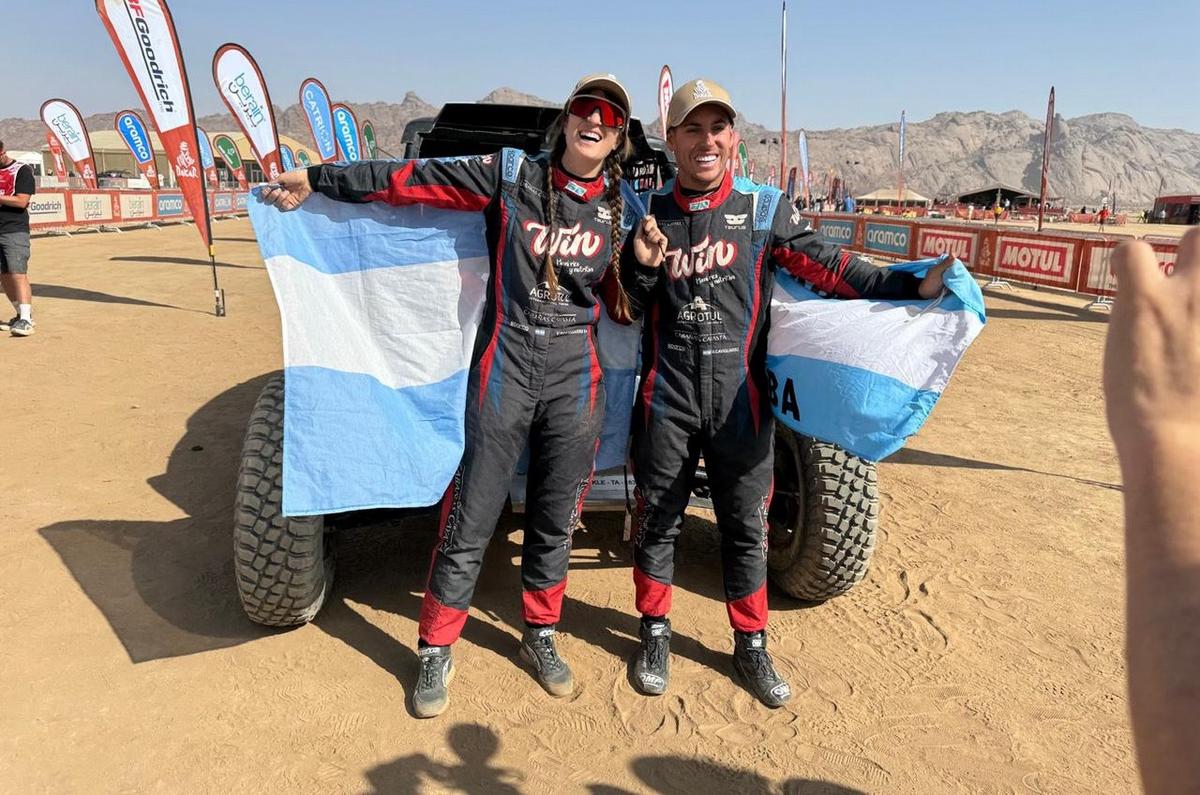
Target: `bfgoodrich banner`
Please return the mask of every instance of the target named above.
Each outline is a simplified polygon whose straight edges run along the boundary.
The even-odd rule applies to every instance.
[[[211,229],[207,209],[203,177],[198,160],[199,148],[189,87],[173,21],[164,0],[96,0],[96,8],[141,99],[159,135],[181,191],[197,222],[196,226],[207,246],[211,244]]]

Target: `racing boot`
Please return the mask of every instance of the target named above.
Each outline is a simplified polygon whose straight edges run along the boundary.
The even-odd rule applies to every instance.
[[[557,697],[569,696],[574,690],[573,675],[569,667],[558,654],[555,641],[555,626],[527,627],[522,638],[519,657],[532,667],[536,678],[548,693]]]
[[[669,646],[671,634],[669,619],[664,618],[642,619],[639,630],[640,646],[635,659],[634,670],[634,678],[636,685],[641,692],[648,695],[661,695],[666,691],[669,680]]]
[[[735,631],[735,646],[733,654],[733,662],[735,670],[747,688],[765,705],[772,708],[780,707],[791,698],[790,686],[776,673],[771,657],[766,650],[766,632],[761,630],[754,632]]]
[[[417,650],[420,666],[417,681],[412,696],[414,713],[421,718],[430,718],[441,714],[447,708],[449,698],[448,687],[453,678],[455,671],[450,646],[424,646]]]

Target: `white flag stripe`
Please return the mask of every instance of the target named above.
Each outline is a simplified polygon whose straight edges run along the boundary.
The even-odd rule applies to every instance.
[[[897,305],[865,300],[796,301],[777,284],[772,301],[772,330],[767,342],[771,356],[797,356],[860,368],[893,378],[915,389],[941,391],[948,381],[954,364],[983,324],[968,313],[950,311],[938,306]],[[799,333],[787,333],[787,328],[802,327]],[[922,322],[913,322],[919,316]]]
[[[391,268],[376,268],[339,274],[325,274],[285,254],[268,259],[267,265],[283,317],[284,361],[288,367],[313,366],[372,376],[385,386],[397,388],[435,383],[465,369],[469,362],[482,309],[489,269],[487,257]]]

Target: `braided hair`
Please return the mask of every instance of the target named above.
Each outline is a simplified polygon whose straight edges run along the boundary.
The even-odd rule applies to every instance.
[[[628,139],[627,130],[621,130],[617,144],[605,159],[603,169],[608,181],[605,195],[610,213],[610,259],[609,263],[616,286],[616,298],[615,317],[628,322],[632,317],[628,296],[620,277],[620,262],[623,239],[621,224],[624,212],[624,203],[621,195],[620,184],[623,173],[622,162],[632,154],[632,146]],[[553,168],[560,163],[566,148],[566,138],[564,131],[567,114],[565,110],[551,126],[550,137],[552,142],[550,162],[551,167],[546,170],[545,195],[543,209],[547,225],[547,246],[543,264],[543,278],[551,295],[557,294],[559,283],[552,256],[554,234],[557,224],[558,204],[559,198],[553,182]]]

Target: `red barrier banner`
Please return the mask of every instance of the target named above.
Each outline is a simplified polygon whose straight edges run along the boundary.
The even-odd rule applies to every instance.
[[[75,224],[87,225],[109,223],[113,221],[113,203],[111,195],[104,192],[74,191],[70,193],[72,219]]]
[[[147,192],[121,192],[118,197],[119,219],[123,221],[136,220],[149,221],[155,218],[155,207],[154,194]]]
[[[38,192],[31,197],[28,208],[31,226],[59,226],[66,225],[70,222],[68,193],[63,192]]]
[[[940,256],[947,253],[963,262],[967,267],[972,267],[978,248],[979,232],[944,228],[931,228],[921,224],[918,228],[918,235],[916,256],[920,259]]]
[[[1075,258],[1080,249],[1080,241],[1067,239],[1054,239],[1043,237],[1026,237],[1001,233],[996,251],[995,270],[998,274],[1010,277],[1018,281],[1025,281],[1070,289],[1076,286]]]
[[[1081,267],[1082,271],[1078,291],[1085,294],[1111,296],[1115,295],[1117,285],[1111,266],[1111,254],[1122,241],[1089,241],[1085,246]],[[1146,240],[1155,252],[1160,270],[1167,276],[1171,275],[1175,268],[1178,244],[1174,242]]]

